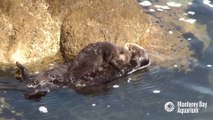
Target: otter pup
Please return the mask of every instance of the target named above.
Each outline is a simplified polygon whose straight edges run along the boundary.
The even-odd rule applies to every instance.
[[[90,88],[95,89],[98,87],[103,86],[108,83],[124,75],[126,75],[130,72],[145,66],[147,67],[149,64],[149,60],[147,55],[143,48],[135,44],[126,44],[125,47],[120,47],[108,42],[100,42],[96,43],[93,43],[89,45],[82,49],[72,62],[69,62],[58,66],[52,69],[33,76],[28,76],[26,68],[17,62],[17,67],[21,70],[22,74],[22,79],[26,80],[28,93],[24,96],[29,99],[33,98],[42,97],[45,93],[51,89],[64,86],[74,88],[74,90],[82,92],[88,91]]]
[[[122,67],[128,63],[129,63],[130,59],[130,52],[126,49],[122,47],[114,45],[114,44],[107,42],[96,42],[98,43],[94,43],[90,44],[81,50],[78,55],[74,58],[72,66],[70,66],[69,71],[69,81],[73,84],[77,81],[83,76],[87,74],[95,71],[100,70],[104,67],[107,67],[112,66],[117,69],[122,69]]]

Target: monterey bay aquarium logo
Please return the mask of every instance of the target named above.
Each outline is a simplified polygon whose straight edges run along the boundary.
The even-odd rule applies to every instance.
[[[193,102],[185,101],[187,102],[180,101],[176,101],[178,102],[167,102],[164,104],[164,108],[166,112],[174,112],[183,114],[188,113],[199,113],[200,109],[206,109],[207,107],[207,103],[202,101],[197,102]]]

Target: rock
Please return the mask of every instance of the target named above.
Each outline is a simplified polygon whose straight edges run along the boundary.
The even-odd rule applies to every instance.
[[[176,31],[173,35],[169,34],[168,31],[165,30],[161,28],[157,25],[156,25],[152,27],[151,31],[150,39],[148,40],[143,40],[141,41],[143,46],[148,52],[148,53],[153,65],[156,67],[172,68],[176,68],[175,66],[181,66],[177,69],[187,70],[186,71],[190,70],[189,65],[190,64],[196,60],[193,56],[194,52],[190,50],[188,41],[186,40],[181,40],[185,38],[180,38],[178,37],[182,35],[181,33]]]
[[[23,0],[0,0],[0,49],[0,64],[8,65],[13,64],[18,61],[24,64],[28,63],[31,64],[35,62],[42,62],[46,58],[56,55],[59,50],[60,46],[59,47],[60,39],[60,20],[52,17],[48,9],[49,5],[45,1]]]
[[[135,1],[124,1],[120,0],[112,1],[114,0],[104,1],[98,1],[86,2],[86,4],[84,0],[71,5],[76,7],[70,12],[64,20],[62,24],[61,30],[61,49],[62,47],[64,57],[68,59],[72,59],[79,51],[83,47],[87,45],[92,42],[103,41],[108,41],[122,45],[127,42],[140,44],[142,46],[149,52],[152,62],[156,66],[173,68],[173,65],[176,64],[187,69],[188,65],[190,64],[189,60],[191,60],[193,53],[190,49],[187,41],[180,41],[181,33],[176,33],[173,35],[168,35],[168,31],[151,21],[154,18],[144,13],[141,8],[136,5]]]
[[[120,45],[124,45],[127,42],[135,43],[139,44],[141,40],[148,36],[149,32],[150,22],[145,13],[141,9],[139,5],[135,1],[131,0],[96,0],[92,1],[86,0],[80,0],[82,1],[77,1],[73,4],[71,4],[71,11],[64,20],[62,24],[61,31],[61,45],[63,52],[64,57],[68,59],[72,59],[79,51],[83,47],[91,43],[99,41],[107,41],[115,43]]]
[[[0,0],[0,69],[4,71],[11,71],[11,68],[15,67],[14,62],[18,61],[26,66],[27,63],[29,70],[36,68],[37,71],[41,71],[41,68],[57,60],[62,61],[61,53],[66,60],[72,59],[82,48],[91,43],[99,41],[108,41],[123,46],[126,42],[139,44],[145,48],[150,54],[153,64],[167,67],[176,64],[182,67],[182,63],[187,66],[189,62],[188,61],[192,53],[189,49],[187,42],[180,41],[178,37],[174,36],[168,36],[168,31],[164,30],[157,25],[153,24],[149,16],[143,11],[141,7],[136,1],[130,0],[76,0],[44,0],[40,1],[30,0]],[[176,61],[181,61],[181,64],[176,63]],[[176,35],[174,32],[172,35]]]

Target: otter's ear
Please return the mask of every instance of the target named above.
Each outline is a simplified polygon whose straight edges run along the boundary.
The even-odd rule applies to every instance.
[[[129,51],[130,51],[130,46],[129,48],[130,43],[126,43],[124,46],[125,49]]]

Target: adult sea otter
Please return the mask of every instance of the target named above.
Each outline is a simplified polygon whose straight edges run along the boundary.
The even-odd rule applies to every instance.
[[[16,63],[17,67],[21,70],[22,79],[26,84],[27,92],[25,95],[26,98],[36,98],[40,97],[44,95],[51,89],[62,87],[70,87],[79,92],[87,92],[92,89],[93,90],[97,88],[113,81],[118,78],[131,73],[138,69],[142,69],[147,67],[150,65],[150,61],[146,52],[142,47],[136,44],[128,43],[123,47],[107,42],[98,42],[90,44],[81,50],[77,56],[76,56],[72,62],[68,62],[57,66],[50,70],[35,75],[29,76],[25,67],[18,62]]]

